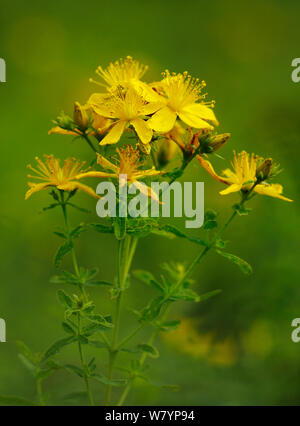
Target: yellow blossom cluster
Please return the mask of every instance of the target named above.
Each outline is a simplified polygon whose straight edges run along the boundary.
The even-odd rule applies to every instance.
[[[195,156],[203,168],[214,178],[229,187],[219,193],[223,195],[239,191],[243,193],[251,191],[288,201],[292,201],[282,195],[282,186],[278,184],[271,184],[267,181],[273,176],[274,165],[271,159],[264,160],[260,157],[243,151],[238,154],[234,153],[232,165],[233,171],[227,168],[221,175],[217,174],[207,156],[222,148],[230,137],[230,133],[216,134],[216,128],[219,124],[214,112],[214,101],[206,101],[205,82],[191,77],[187,72],[179,73],[164,72],[160,81],[148,83],[141,79],[149,68],[128,55],[126,58],[109,64],[107,68],[97,67],[96,74],[102,81],[90,80],[102,88],[99,92],[93,93],[84,105],[75,102],[73,119],[64,114],[57,118],[55,127],[50,130],[49,134],[61,134],[84,138],[97,154],[97,162],[103,171],[91,170],[85,173],[79,172],[76,162],[70,170],[65,165],[61,168],[58,161],[51,156],[46,158],[46,166],[38,159],[37,179],[45,180],[43,184],[29,183],[30,189],[26,195],[27,199],[32,193],[55,185],[58,189],[67,191],[75,187],[96,196],[94,192],[86,186],[79,184],[76,180],[90,176],[103,178],[118,177],[122,168],[122,172],[129,175],[128,182],[134,182],[138,187],[138,179],[163,173],[162,168],[172,162],[173,158],[181,152],[183,156],[183,169]],[[132,149],[117,147],[116,151],[120,167],[106,158],[104,149],[106,145],[119,144],[124,132],[129,132],[136,137],[136,146]],[[139,154],[151,154],[153,165],[137,172],[142,166]],[[99,147],[95,148],[89,137],[95,138]],[[152,149],[157,141],[161,142],[158,150]],[[65,164],[73,163],[71,159],[67,159]],[[113,174],[106,173],[108,168]],[[56,167],[51,166],[55,161]]]

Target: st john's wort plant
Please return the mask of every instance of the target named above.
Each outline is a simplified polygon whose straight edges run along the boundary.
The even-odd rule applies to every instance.
[[[48,133],[66,135],[84,140],[91,149],[90,168],[70,157],[62,163],[52,155],[46,155],[44,159],[36,158],[36,166],[29,166],[31,173],[26,199],[38,191],[49,189],[53,202],[44,209],[61,209],[62,229],[55,232],[62,242],[54,258],[55,265],[59,270],[65,256],[72,256],[73,271],[63,269],[50,281],[63,288],[58,290],[58,298],[65,311],[62,326],[66,336],[53,344],[43,353],[36,356],[23,344],[21,359],[36,379],[38,399],[36,403],[43,405],[48,402],[43,395],[41,383],[51,373],[64,368],[82,378],[90,405],[101,403],[97,395],[92,395],[91,382],[95,381],[106,387],[104,403],[123,405],[137,377],[153,384],[145,361],[160,356],[154,342],[160,332],[175,330],[181,320],[168,317],[170,310],[176,302],[200,302],[218,294],[220,289],[204,294],[199,294],[191,277],[203,258],[211,251],[238,265],[245,274],[251,273],[252,267],[244,260],[226,250],[226,242],[222,240],[222,234],[235,217],[249,215],[248,202],[258,194],[291,201],[282,195],[282,185],[270,182],[278,173],[278,167],[271,158],[264,159],[248,152],[234,153],[231,167],[218,174],[210,161],[228,140],[231,134],[218,134],[216,128],[219,124],[214,112],[214,102],[207,100],[204,81],[192,78],[187,72],[177,73],[164,72],[161,81],[148,84],[141,79],[148,68],[128,56],[123,60],[112,63],[105,69],[99,66],[96,72],[101,81],[90,80],[99,86],[99,92],[93,93],[84,106],[75,101],[73,118],[63,113],[55,120],[55,127]],[[239,200],[234,202],[231,216],[219,226],[219,215],[211,210],[206,210],[201,238],[195,233],[186,233],[169,224],[162,223],[159,218],[147,217],[142,212],[136,217],[126,217],[121,211],[122,185],[132,185],[151,201],[160,204],[160,195],[151,188],[152,180],[173,183],[182,177],[186,168],[195,161],[216,180],[226,186],[220,195],[239,194]],[[194,260],[177,264],[165,261],[160,275],[151,271],[137,270],[130,273],[131,265],[140,239],[156,233],[163,237],[187,239],[201,248]],[[81,234],[88,230],[111,235],[117,242],[115,282],[107,282],[98,277],[98,268],[87,268],[77,259],[76,250]],[[101,200],[101,196],[81,180],[91,178],[118,184],[116,191],[117,209],[115,214],[89,224],[70,225],[69,212],[73,209],[85,210],[74,201],[78,191],[83,191],[88,195]],[[138,323],[133,330],[121,330],[124,337],[120,339],[123,294],[133,288],[139,281],[154,288],[156,295],[153,299],[144,301],[144,306],[132,309]],[[106,287],[115,306],[115,311],[108,315],[99,312],[89,294],[89,287]],[[89,359],[85,356],[85,348],[89,345],[103,349],[108,353],[108,365],[106,371],[98,371],[95,358]],[[77,346],[79,365],[58,363],[54,357],[67,345]],[[151,327],[152,332],[148,340],[132,345],[132,341],[138,341],[139,332],[146,326]],[[119,367],[117,362],[120,351],[125,351],[131,359],[126,366]]]

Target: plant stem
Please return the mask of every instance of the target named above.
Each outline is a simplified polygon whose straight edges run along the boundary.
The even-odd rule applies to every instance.
[[[116,299],[116,310],[113,333],[112,340],[109,351],[109,357],[108,378],[112,381],[113,375],[114,365],[118,350],[119,345],[117,344],[120,324],[121,308],[122,299],[128,274],[132,261],[135,251],[138,239],[127,236],[124,239],[119,241],[118,252],[118,283],[119,291],[118,295]],[[111,401],[111,392],[112,388],[111,384],[108,384],[106,390],[105,405],[109,405]]]
[[[82,345],[80,341],[81,329],[81,322],[80,313],[78,313],[78,338],[79,336],[78,342],[78,346],[80,357],[81,365],[84,372],[84,379],[86,386],[89,402],[91,406],[95,406],[94,402],[90,387],[90,384],[87,376],[86,369],[86,363],[85,363],[82,349]]]
[[[85,133],[83,133],[82,137],[83,135],[83,137],[94,152],[96,153],[98,152],[96,148],[94,146],[92,142],[89,138],[87,134]]]
[[[86,386],[87,393],[89,400],[91,406],[94,406],[94,400],[91,392],[89,380],[87,376],[86,369],[86,363],[84,359],[82,347],[81,343],[79,339],[81,334],[81,327],[80,312],[78,315],[78,346],[81,364],[84,371],[84,379]],[[65,200],[63,191],[61,191],[61,204],[67,233],[70,234],[70,230],[67,213]],[[71,251],[73,265],[76,276],[78,277],[80,276],[80,272],[74,246]],[[79,288],[84,301],[88,300],[85,290],[81,284]]]
[[[40,406],[44,406],[46,405],[43,397],[41,381],[39,378],[36,382],[36,386],[38,398],[39,404]]]

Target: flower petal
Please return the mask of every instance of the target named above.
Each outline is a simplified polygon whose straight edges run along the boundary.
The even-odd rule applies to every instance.
[[[75,179],[79,180],[87,177],[105,178],[110,178],[115,177],[118,175],[114,173],[109,173],[98,171],[90,171],[88,172],[82,173],[75,176]]]
[[[134,186],[139,189],[142,194],[150,198],[159,203],[160,203],[159,198],[155,191],[151,190],[153,189],[143,183],[138,181],[133,181]]]
[[[73,191],[76,189],[81,190],[85,192],[95,198],[101,198],[100,196],[96,194],[94,190],[88,186],[79,182],[75,182],[71,181],[73,182],[69,182],[63,185],[58,185],[57,188],[61,190],[68,191]]]
[[[140,118],[136,118],[130,122],[132,124],[136,131],[142,143],[146,144],[150,142],[152,138],[153,132],[152,130],[146,122]]]
[[[225,190],[218,192],[222,195],[227,195],[227,194],[240,191],[242,187],[242,185],[238,184],[233,184],[231,185],[227,188]]]
[[[161,109],[155,113],[147,123],[151,128],[157,131],[164,132],[169,132],[174,126],[177,116],[178,115],[167,106]]]
[[[283,189],[282,185],[278,184],[260,184],[256,186],[255,185],[254,191],[259,194],[264,195],[270,196],[272,197],[281,199],[285,201],[291,202],[294,201],[290,199],[281,195],[283,190]]]
[[[133,174],[134,179],[138,179],[144,177],[154,176],[163,174],[166,172],[157,170],[153,167],[152,169],[142,170],[140,170]]]
[[[219,124],[216,118],[213,110],[207,107],[207,106],[200,103],[192,103],[194,104],[187,105],[182,111],[187,112],[200,118],[207,121],[211,121],[213,124],[217,125]]]
[[[50,186],[51,186],[51,183],[50,185],[48,181],[47,183],[41,183],[37,184],[33,183],[29,183],[27,184],[31,187],[30,188],[26,193],[25,196],[25,200],[27,200],[33,193],[44,190],[45,189]]]
[[[93,110],[98,114],[105,117],[110,118],[115,118],[115,115],[107,105],[107,101],[109,97],[108,94],[98,93],[93,93],[89,99],[87,104],[92,107]]]
[[[117,143],[120,139],[125,128],[126,122],[127,121],[117,121],[116,124],[114,124],[108,133],[100,143],[100,145],[112,144]]]
[[[117,173],[119,172],[119,168],[118,167],[103,156],[98,153],[97,154],[97,164],[99,164],[102,168],[111,170]]]
[[[197,156],[197,158],[202,167],[209,173],[212,177],[221,182],[229,185],[230,184],[229,180],[218,175],[217,174],[214,170],[214,169],[211,163],[207,160],[200,156]]]
[[[199,129],[207,129],[212,130],[213,128],[211,125],[202,119],[195,115],[185,111],[181,111],[178,115],[179,115],[180,119],[189,126]]]
[[[77,136],[82,135],[82,132],[78,130],[70,131],[72,130],[62,129],[61,127],[57,126],[49,130],[48,135],[55,134],[68,135]]]
[[[157,111],[163,107],[165,105],[161,102],[150,102],[152,103],[145,104],[140,110],[141,115],[147,115],[155,113]]]

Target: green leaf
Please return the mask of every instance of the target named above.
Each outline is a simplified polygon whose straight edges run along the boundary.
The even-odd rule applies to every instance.
[[[66,322],[64,322],[63,321],[62,326],[65,332],[69,334],[74,335],[76,334],[75,330]]]
[[[151,301],[139,314],[141,323],[142,322],[150,322],[157,318],[160,313],[162,307],[165,302],[166,302],[163,296],[159,296]]]
[[[114,229],[112,225],[106,225],[98,223],[93,223],[95,224],[89,224],[90,227],[94,230],[100,233],[114,233]]]
[[[217,214],[215,211],[211,210],[207,210],[205,213],[204,218],[203,230],[210,230],[215,228],[218,226],[216,218],[217,218]]]
[[[217,253],[222,256],[234,263],[239,267],[244,274],[251,274],[253,271],[251,265],[244,260],[235,255],[221,251],[222,250],[216,250]]]
[[[0,404],[6,406],[35,406],[39,405],[26,399],[21,397],[14,396],[10,396],[0,395]]]
[[[59,247],[57,251],[54,259],[54,263],[56,267],[59,267],[63,257],[69,253],[73,248],[73,242],[70,240],[68,241]]]
[[[127,228],[126,230],[128,234],[133,235],[137,237],[144,237],[148,235],[155,230],[158,226],[158,219],[152,218],[145,218],[141,217],[135,218],[130,218],[130,216],[127,220]]]
[[[141,351],[147,353],[147,355],[151,357],[152,358],[157,358],[159,357],[159,353],[157,349],[153,346],[148,344],[139,344],[138,347]]]
[[[143,270],[137,270],[133,271],[133,276],[142,282],[152,286],[157,290],[163,293],[164,293],[164,288],[159,282],[155,280],[155,278],[150,272]]]
[[[33,353],[25,343],[21,341],[17,341],[16,343],[19,349],[23,355],[27,358],[34,364],[36,363],[36,357]]]
[[[34,376],[36,375],[36,369],[37,371],[36,365],[33,364],[27,357],[22,354],[18,354],[18,356],[21,361],[28,371]]]
[[[84,213],[90,213],[90,210],[83,208],[72,203],[69,202],[67,203],[66,204]]]
[[[247,215],[253,210],[250,208],[246,208],[244,204],[243,204],[238,203],[233,205],[233,209],[241,216]]]
[[[54,369],[50,368],[48,369],[43,369],[38,372],[36,376],[36,379],[39,380],[43,380],[49,377],[54,371]]]
[[[206,230],[210,230],[216,228],[218,226],[217,222],[213,220],[208,220],[210,221],[205,222],[203,226],[203,229]]]
[[[119,240],[125,239],[124,238],[126,234],[126,218],[120,217],[116,217],[114,221],[114,231],[115,237]]]
[[[181,300],[198,302],[200,301],[200,297],[197,293],[190,289],[182,289],[176,293],[172,296],[171,296],[169,300]]]
[[[201,239],[197,237],[191,236],[193,235],[188,235],[183,232],[175,227],[171,225],[164,225],[164,226],[160,228],[168,232],[173,234],[178,237],[183,238],[200,245],[202,246],[206,246],[207,245],[206,242]]]
[[[92,378],[98,381],[103,384],[108,385],[117,386],[115,387],[125,386],[127,382],[127,380],[123,379],[110,379],[103,375],[98,374],[94,374],[93,373]]]
[[[109,323],[101,323],[103,324],[97,323],[93,323],[83,327],[82,332],[83,333],[85,337],[89,337],[99,332],[100,331],[105,331],[109,328],[111,328],[111,325],[106,325]]]
[[[51,357],[55,355],[64,347],[78,340],[77,339],[75,336],[74,336],[70,336],[72,337],[65,338],[57,341],[53,344],[50,347],[45,353],[43,356],[42,361],[43,363]]]
[[[80,224],[73,229],[70,233],[70,237],[73,239],[78,238],[82,232],[86,231],[86,227],[85,224],[82,223]]]
[[[66,271],[62,271],[61,275],[60,276],[56,275],[51,277],[50,279],[50,283],[55,284],[69,284],[76,285],[81,282],[80,281],[77,276],[74,275]]]
[[[107,344],[101,341],[91,340],[89,340],[89,345],[90,345],[96,348],[101,349],[106,349],[108,348]]]
[[[217,213],[213,210],[206,210],[204,217],[204,221],[216,220],[217,216]]]
[[[210,299],[210,298],[215,296],[222,292],[222,290],[221,289],[217,289],[212,291],[211,291],[203,294],[199,296],[200,300],[199,300],[200,302]]]
[[[99,280],[97,281],[87,281],[85,284],[86,286],[91,287],[97,287],[101,286],[112,287],[115,285],[113,283],[103,280]]]
[[[83,376],[84,378],[85,374],[84,370],[83,370],[77,366],[70,364],[66,364],[68,365],[64,365],[64,368],[69,371],[73,373],[82,378]]]
[[[224,241],[220,239],[217,239],[215,243],[215,246],[220,249],[224,249],[226,247],[227,243],[227,241]]]
[[[54,234],[64,239],[67,239],[67,235],[65,233],[57,231],[54,231]]]
[[[180,321],[178,320],[170,320],[172,321],[167,321],[160,323],[159,321],[157,324],[158,328],[162,331],[167,332],[172,331],[178,328]]]
[[[57,291],[57,295],[59,300],[64,307],[68,308],[72,308],[73,306],[73,302],[70,296],[65,293],[62,289],[60,289]]]
[[[51,209],[55,208],[61,204],[59,203],[54,203],[50,204],[50,205],[43,208],[42,207],[42,212],[47,211]]]

